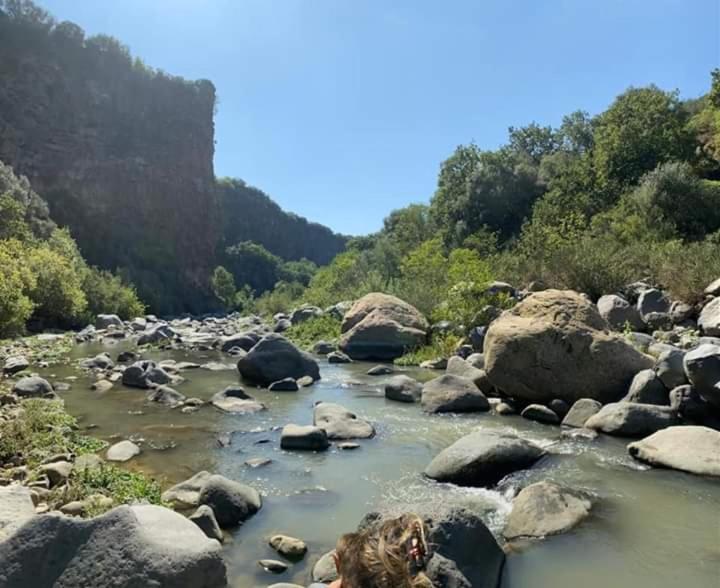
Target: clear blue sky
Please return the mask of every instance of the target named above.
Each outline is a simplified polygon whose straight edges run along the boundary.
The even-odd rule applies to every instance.
[[[564,114],[580,108],[597,114],[628,86],[655,83],[664,89],[679,89],[684,98],[707,92],[710,70],[720,64],[720,0],[174,0],[37,0],[58,18],[75,21],[90,34],[102,32],[118,37],[149,65],[189,78],[206,78],[215,82],[220,102],[216,121],[215,174],[239,177],[265,191],[285,208],[345,233],[359,234],[377,230],[387,212],[412,202],[427,202],[434,190],[439,165],[458,144],[474,141],[485,149],[504,143],[507,127],[535,122],[557,125]]]

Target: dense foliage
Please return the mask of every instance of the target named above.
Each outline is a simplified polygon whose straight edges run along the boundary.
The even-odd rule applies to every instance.
[[[48,216],[47,207],[40,197],[32,191],[26,178],[15,176],[12,169],[0,162],[0,282],[0,336],[6,336],[22,332],[30,321],[39,326],[73,327],[91,321],[96,314],[102,312],[116,313],[127,319],[143,313],[144,309],[133,289],[117,276],[90,266],[83,259],[68,230],[57,228]]]
[[[720,274],[720,70],[715,70],[710,92],[697,100],[681,101],[676,92],[667,92],[655,87],[631,88],[619,95],[606,111],[593,118],[583,111],[569,114],[557,129],[532,124],[509,130],[508,143],[495,151],[484,151],[474,144],[459,146],[441,166],[436,191],[429,206],[414,204],[391,213],[379,233],[351,240],[346,251],[315,273],[307,288],[293,299],[283,298],[287,306],[303,301],[323,306],[376,290],[391,292],[412,303],[434,320],[448,319],[468,327],[487,303],[503,306],[503,300],[487,296],[486,285],[495,278],[523,286],[536,279],[551,287],[573,288],[597,297],[643,277],[667,287],[674,296],[694,303],[706,285]]]

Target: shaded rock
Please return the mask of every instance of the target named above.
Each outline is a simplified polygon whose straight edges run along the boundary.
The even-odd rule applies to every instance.
[[[107,353],[101,353],[92,358],[83,359],[80,363],[80,367],[87,369],[111,369],[114,367],[114,363],[110,357]]]
[[[150,344],[154,344],[171,339],[177,334],[169,325],[162,324],[146,331],[138,338],[137,343],[139,346]]]
[[[360,418],[355,414],[338,404],[326,402],[320,402],[315,405],[313,416],[313,424],[318,427],[326,431],[328,439],[335,440],[339,440],[361,438],[370,438],[375,435],[375,431],[372,425],[368,422]]]
[[[632,330],[638,330],[643,328],[643,322],[637,309],[633,306],[625,299],[617,295],[604,295],[597,301],[597,308],[600,315],[615,331],[624,331],[628,324]]]
[[[320,379],[319,365],[308,353],[301,351],[286,339],[280,335],[274,333],[265,336],[249,351],[247,355],[239,360],[237,366],[243,378],[263,386],[267,386],[273,382],[290,377],[297,379],[304,376],[309,376],[316,380]]]
[[[107,329],[111,326],[122,327],[124,322],[115,314],[99,314],[96,318],[95,324],[95,328],[99,330]]]
[[[213,395],[210,402],[215,407],[226,412],[241,414],[250,414],[264,410],[268,407],[257,401],[251,396],[244,391],[244,389],[238,386],[229,386]]]
[[[472,354],[466,358],[467,363],[476,368],[482,370],[484,369],[484,354],[477,352]]]
[[[28,360],[23,356],[14,356],[6,359],[4,364],[3,371],[4,374],[10,376],[20,372],[28,368],[30,364]]]
[[[273,332],[278,333],[282,333],[288,331],[292,327],[292,323],[288,318],[278,319],[273,328]]]
[[[177,406],[186,401],[186,396],[167,386],[162,385],[154,388],[147,396],[147,400],[168,406],[173,407]]]
[[[720,380],[720,345],[704,344],[686,354],[684,358],[684,366],[686,375],[689,381],[696,389],[700,396],[717,408],[720,408],[720,390],[715,386]]]
[[[123,351],[118,354],[117,359],[117,363],[123,363],[134,362],[138,357],[138,353],[131,351]]]
[[[637,303],[637,309],[644,321],[646,316],[652,313],[668,313],[670,309],[670,302],[663,292],[654,288],[650,288],[640,292]]]
[[[37,376],[30,376],[22,378],[15,383],[12,388],[12,392],[19,398],[29,398],[52,397],[54,394],[51,384],[46,380]]]
[[[258,560],[258,564],[265,570],[269,572],[278,574],[283,573],[288,570],[289,566],[285,563],[277,560],[267,559]]]
[[[394,369],[390,366],[384,365],[377,365],[367,371],[367,375],[374,376],[390,375],[390,374],[394,373]]]
[[[523,537],[538,538],[563,533],[573,528],[589,515],[593,503],[586,497],[569,489],[548,481],[541,481],[524,488],[513,501],[512,508],[507,524],[503,533],[506,539],[511,540]]]
[[[653,369],[647,369],[640,372],[634,377],[627,395],[621,401],[626,402],[661,405],[669,405],[668,391]]]
[[[437,553],[433,553],[428,562],[425,571],[434,588],[473,588],[469,581],[459,569],[455,562]]]
[[[281,448],[291,450],[323,451],[329,447],[328,435],[324,429],[311,425],[303,426],[292,424],[288,424],[283,429],[281,435]]]
[[[682,324],[691,319],[694,313],[694,308],[686,303],[679,301],[674,301],[671,305],[670,311],[669,313],[673,323],[677,325]]]
[[[645,404],[622,402],[605,405],[599,412],[588,419],[584,425],[588,428],[598,430],[611,435],[637,437],[648,435],[660,429],[678,424],[677,413],[669,407]]]
[[[440,482],[448,482],[463,486],[492,486],[512,472],[530,467],[545,455],[545,451],[537,445],[513,435],[478,431],[464,436],[437,455],[425,470],[425,475]]]
[[[107,450],[106,459],[110,461],[123,462],[127,461],[139,454],[141,451],[139,447],[134,443],[128,440],[124,440],[113,445]]]
[[[485,326],[479,326],[471,329],[468,334],[468,338],[472,347],[473,351],[477,352],[482,353],[484,349],[484,342],[487,329]]]
[[[716,337],[720,336],[720,297],[717,297],[706,305],[705,305],[700,314],[697,322],[704,335]]]
[[[533,402],[546,403],[557,397],[571,403],[583,396],[606,402],[617,399],[626,391],[634,375],[641,370],[652,367],[653,360],[631,347],[622,336],[607,332],[607,324],[590,301],[576,292],[569,291],[547,290],[529,296],[510,310],[504,312],[489,328],[485,343],[485,360],[486,370],[491,382],[508,396]]]
[[[64,484],[68,479],[73,469],[73,464],[68,461],[55,461],[55,462],[42,465],[39,469],[39,471],[47,476],[50,483],[51,488]]]
[[[200,492],[212,475],[206,471],[201,471],[190,478],[170,488],[162,493],[162,500],[171,504],[175,507],[184,509],[188,508],[197,507],[199,503]]]
[[[122,384],[129,387],[133,387],[145,389],[152,387],[153,384],[162,385],[170,382],[171,378],[163,368],[157,366],[154,362],[147,360],[143,360],[134,363],[123,371],[122,380]]]
[[[336,344],[331,342],[325,341],[317,341],[313,347],[313,352],[319,355],[326,355],[336,350]]]
[[[371,293],[358,300],[346,314],[341,325],[342,336],[338,347],[353,359],[365,359],[388,360],[400,357],[408,350],[422,345],[425,341],[429,325],[420,312],[412,306],[396,297],[380,293]]]
[[[593,399],[584,398],[576,401],[572,406],[570,410],[563,420],[561,425],[565,426],[579,428],[583,428],[588,419],[600,411],[602,407],[601,403]]]
[[[504,401],[499,401],[494,406],[494,410],[496,414],[503,416],[508,416],[517,414],[517,411],[514,406]]]
[[[335,581],[338,577],[336,566],[334,559],[335,550],[333,550],[320,557],[318,561],[313,565],[311,576],[313,581],[327,584]]]
[[[220,345],[221,351],[227,352],[234,348],[239,348],[245,351],[249,351],[261,338],[256,332],[247,332],[246,333],[242,333],[223,338]]]
[[[302,559],[307,552],[307,546],[305,542],[299,539],[290,536],[278,534],[270,538],[269,543],[270,546],[281,555],[289,559],[294,560]]]
[[[426,369],[441,370],[445,370],[447,366],[448,362],[447,358],[437,358],[428,360],[421,362],[420,367]]]
[[[560,424],[560,418],[554,411],[547,407],[539,404],[530,404],[521,411],[521,416],[526,419],[546,424]]]
[[[93,390],[102,393],[106,392],[113,388],[113,383],[105,379],[95,381],[90,387],[92,391]]]
[[[351,363],[352,359],[347,355],[339,351],[331,351],[327,356],[328,363],[335,364],[340,364]]]
[[[553,399],[548,406],[561,420],[569,413],[570,407],[564,400],[558,399]]]
[[[198,526],[208,538],[223,542],[223,537],[222,532],[213,512],[212,508],[206,505],[202,505],[197,508],[198,509],[187,518]]]
[[[290,322],[294,325],[302,323],[314,318],[322,317],[323,313],[323,310],[315,306],[306,305],[294,310],[290,316]]]
[[[422,384],[410,377],[405,375],[395,375],[385,385],[384,391],[386,399],[410,403],[419,401],[422,394]]]
[[[284,378],[284,379],[271,383],[268,388],[271,391],[279,392],[282,391],[294,392],[299,390],[298,384],[296,380],[292,378]]]
[[[643,320],[647,327],[650,332],[658,331],[669,331],[673,326],[673,320],[671,315],[667,312],[652,312],[643,316]]]
[[[227,528],[237,526],[255,514],[262,506],[262,499],[259,493],[253,488],[218,475],[211,475],[200,490],[199,503],[211,507],[221,528]]]
[[[49,515],[32,518],[9,539],[0,544],[0,586],[53,586],[57,588],[72,588],[80,586],[117,586],[130,587],[161,586],[165,588],[218,588],[226,586],[226,568],[221,556],[219,543],[206,538],[202,531],[184,517],[168,509],[152,505],[121,506],[101,516],[85,520],[70,517]]]
[[[423,410],[430,413],[457,412],[480,412],[489,410],[489,401],[471,380],[450,374],[445,374],[428,382],[423,385],[421,399]]]
[[[708,404],[697,392],[691,385],[683,385],[675,388],[670,392],[669,397],[670,405],[672,409],[677,411],[684,420],[698,424],[702,423],[710,411]]]
[[[296,381],[299,387],[308,387],[314,384],[314,381],[312,377],[308,376],[304,376],[302,377],[297,379]]]
[[[666,350],[658,357],[655,368],[656,374],[667,390],[671,390],[676,387],[686,384],[687,380],[684,368],[684,360],[685,352],[680,350]]]
[[[631,456],[650,465],[675,469],[684,471],[699,475],[720,476],[720,432],[707,427],[697,426],[673,426],[657,432],[646,438],[628,445],[628,451]]]
[[[466,360],[458,356],[452,356],[448,361],[446,371],[449,374],[462,377],[471,380],[482,392],[486,394],[491,392],[493,388],[484,370],[475,367]]]
[[[715,280],[705,288],[704,293],[709,296],[720,296],[720,278]]]

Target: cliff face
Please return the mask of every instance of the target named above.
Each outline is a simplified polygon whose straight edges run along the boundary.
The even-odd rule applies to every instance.
[[[69,226],[88,262],[125,273],[138,287],[140,295],[158,312],[200,311],[205,305],[208,276],[219,234],[213,168],[213,116],[215,93],[212,83],[205,81],[191,83],[154,72],[131,62],[129,55],[116,41],[108,38],[83,39],[81,30],[68,23],[54,28],[31,22],[19,22],[0,14],[0,159],[24,174],[49,205],[53,219],[59,224]]]

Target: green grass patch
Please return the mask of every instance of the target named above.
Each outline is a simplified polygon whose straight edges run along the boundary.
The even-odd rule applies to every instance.
[[[331,342],[335,342],[340,336],[341,321],[328,315],[324,315],[319,317],[309,319],[301,323],[294,325],[282,334],[299,347],[306,349],[311,349],[315,343],[321,340]]]
[[[434,337],[431,343],[413,350],[396,359],[394,363],[400,366],[416,366],[425,361],[440,358],[449,358],[454,354],[461,341],[460,337],[450,334]]]

